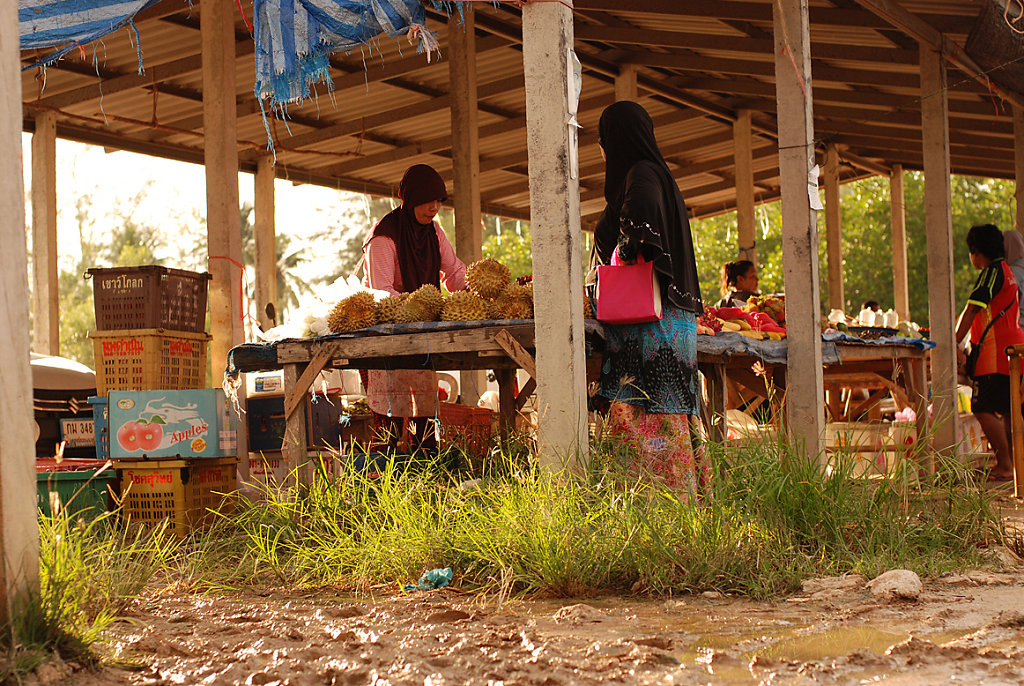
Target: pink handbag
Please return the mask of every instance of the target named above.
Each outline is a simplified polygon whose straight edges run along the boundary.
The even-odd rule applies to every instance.
[[[639,255],[636,264],[620,264],[617,250],[613,252],[611,266],[598,266],[597,287],[597,319],[602,322],[617,325],[643,323],[660,320],[662,316],[662,302],[659,282],[653,268],[653,263],[646,261]]]

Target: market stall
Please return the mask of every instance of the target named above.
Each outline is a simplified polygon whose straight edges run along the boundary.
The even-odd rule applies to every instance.
[[[386,324],[341,334],[239,346],[230,351],[227,375],[234,379],[239,373],[283,369],[287,436],[300,436],[305,424],[299,410],[313,380],[325,368],[372,369],[425,369],[444,370],[493,369],[499,388],[499,417],[503,431],[513,426],[516,410],[521,409],[536,386],[534,323],[530,320],[463,322],[419,322],[407,324]],[[918,435],[925,435],[927,416],[925,363],[930,343],[916,339],[866,341],[849,336],[829,334],[822,338],[823,373],[829,382],[890,387],[916,411]],[[731,378],[756,388],[755,364],[773,377],[781,393],[786,387],[787,341],[757,340],[734,333],[698,336],[698,363],[705,380],[707,407],[713,439],[725,438],[726,381]],[[600,371],[603,330],[599,321],[585,320],[589,377],[595,380]],[[302,463],[307,457],[305,442],[286,440],[282,450],[289,469]],[[515,369],[524,369],[532,380],[515,392]]]

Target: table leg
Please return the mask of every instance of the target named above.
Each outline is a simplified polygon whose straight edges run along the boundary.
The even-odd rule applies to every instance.
[[[718,363],[702,363],[698,366],[705,380],[705,384],[711,416],[705,418],[708,424],[710,439],[721,444],[725,441],[727,432],[726,418],[727,396],[728,391],[726,380],[725,365]]]
[[[515,369],[494,369],[494,373],[497,381],[499,392],[499,422],[502,441],[506,441],[515,428],[516,405],[515,384]]]
[[[291,414],[286,417],[286,427],[284,440],[282,446],[282,455],[288,482],[289,486],[296,485],[293,481],[296,475],[298,484],[307,485],[311,484],[311,471],[307,453],[305,432],[306,428],[303,408],[300,404]],[[306,363],[288,363],[283,365],[284,391],[286,398],[295,386],[306,367]]]
[[[1021,413],[1021,359],[1019,355],[1010,355],[1009,360],[1009,371],[1011,391],[1011,401],[1012,459],[1014,471],[1014,497],[1019,498],[1024,497],[1024,417]]]
[[[916,415],[916,421],[918,453],[921,460],[920,469],[927,474],[934,474],[935,470],[934,453],[930,446],[922,443],[927,439],[929,430],[927,381],[925,359],[906,359],[905,364],[905,386],[908,397],[913,404]]]

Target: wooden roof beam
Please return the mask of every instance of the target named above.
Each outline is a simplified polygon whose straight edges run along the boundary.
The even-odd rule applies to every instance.
[[[903,31],[916,40],[937,50],[947,60],[979,83],[986,89],[990,89],[1019,107],[1024,107],[1024,96],[1011,90],[998,86],[989,80],[984,70],[967,55],[961,46],[943,34],[942,30],[935,28],[931,23],[909,11],[893,0],[854,0],[859,5]]]

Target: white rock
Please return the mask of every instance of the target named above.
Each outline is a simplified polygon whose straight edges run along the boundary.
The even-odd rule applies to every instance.
[[[920,596],[922,588],[922,582],[917,574],[909,570],[890,570],[871,580],[867,585],[875,599],[889,602],[900,599],[916,601]]]
[[[574,604],[576,605],[564,606],[554,613],[553,618],[556,622],[563,623],[578,624],[584,622],[594,622],[601,621],[604,617],[603,613],[599,610],[591,606],[584,604]]]

